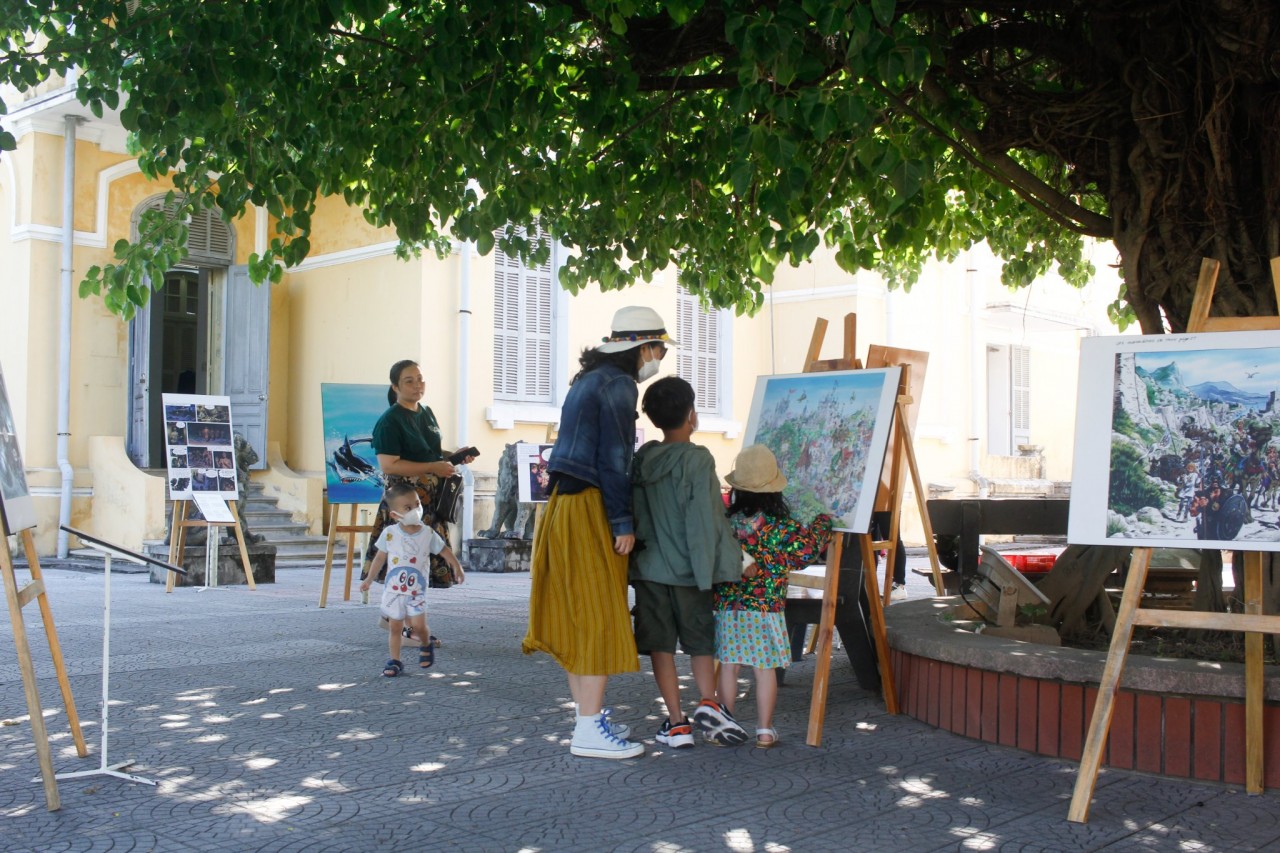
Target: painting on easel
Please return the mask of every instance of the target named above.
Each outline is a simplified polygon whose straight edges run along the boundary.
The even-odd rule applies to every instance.
[[[807,518],[824,511],[833,515],[837,529],[864,534],[869,527],[897,397],[901,368],[894,367],[876,370],[840,371],[761,377],[756,386],[743,444],[759,443],[771,448],[789,482],[784,495],[797,517]]]
[[[329,504],[380,504],[385,486],[371,442],[373,426],[388,407],[386,385],[322,383],[321,393],[327,493]]]
[[[23,461],[16,434],[15,422],[10,405],[2,371],[0,371],[0,510],[3,514],[5,529],[10,534],[36,526],[36,515],[26,480]]]
[[[546,503],[549,499],[550,475],[548,469],[553,444],[538,444],[521,442],[516,444],[516,468],[518,475],[518,499],[520,503]]]
[[[1093,338],[1082,341],[1076,445],[1069,532],[1071,543],[1231,549],[1280,550],[1280,332],[1266,331]]]
[[[229,396],[162,394],[170,499],[175,500],[190,500],[195,493],[223,492],[225,497],[235,498],[237,491],[237,473]]]

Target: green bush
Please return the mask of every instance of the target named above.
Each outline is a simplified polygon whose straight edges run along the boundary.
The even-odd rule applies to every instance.
[[[1150,506],[1159,507],[1163,502],[1163,493],[1147,474],[1140,453],[1128,444],[1113,442],[1112,448],[1109,493],[1109,506],[1122,515],[1129,515],[1144,507]]]

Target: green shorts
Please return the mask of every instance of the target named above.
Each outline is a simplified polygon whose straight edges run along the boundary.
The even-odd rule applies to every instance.
[[[695,587],[677,586],[635,579],[632,583],[635,589],[635,637],[637,649],[641,655],[656,652],[676,653],[678,640],[681,651],[693,656],[709,656],[715,653],[715,622],[713,610],[713,593],[709,590],[703,591]]]

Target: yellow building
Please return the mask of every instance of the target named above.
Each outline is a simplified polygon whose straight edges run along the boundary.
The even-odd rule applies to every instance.
[[[842,316],[857,312],[859,356],[871,342],[931,352],[916,439],[922,475],[938,494],[1048,492],[1069,476],[1079,338],[1110,331],[1104,307],[1117,292],[1110,247],[1097,248],[1099,280],[1080,292],[1049,278],[1019,293],[1000,287],[998,262],[976,250],[961,264],[931,266],[911,293],[891,292],[872,274],[849,275],[825,255],[799,268],[782,268],[756,317],[704,311],[678,287],[675,271],[621,293],[568,295],[552,285],[559,256],[543,269],[526,269],[497,252],[483,258],[461,245],[446,259],[396,260],[394,235],[370,227],[357,211],[332,198],[318,208],[309,257],[276,285],[253,287],[244,267],[249,255],[266,247],[270,225],[264,210],[254,211],[229,227],[212,214],[191,223],[191,255],[139,315],[127,322],[106,311],[100,299],[71,297],[90,265],[110,263],[113,243],[134,236],[141,211],[160,203],[169,185],[147,181],[125,151],[125,132],[112,114],[96,119],[76,101],[71,87],[51,85],[33,94],[4,93],[10,108],[3,126],[18,138],[18,151],[0,156],[0,269],[4,270],[0,357],[38,515],[37,544],[42,553],[54,553],[59,519],[134,548],[164,535],[165,485],[158,395],[181,388],[232,396],[235,420],[262,457],[253,480],[316,534],[324,521],[321,382],[382,383],[395,360],[416,358],[428,378],[427,399],[441,423],[447,445],[477,445],[475,513],[460,530],[487,524],[497,460],[508,442],[543,440],[555,422],[580,350],[599,341],[617,307],[638,302],[657,309],[686,348],[662,367],[694,382],[702,408],[699,441],[712,449],[724,474],[739,449],[757,377],[800,371],[816,317],[831,320],[823,357],[839,355]],[[904,538],[921,540],[911,509]]]

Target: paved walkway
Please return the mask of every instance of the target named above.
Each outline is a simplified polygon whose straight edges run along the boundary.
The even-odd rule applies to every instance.
[[[1280,847],[1280,798],[1107,770],[1087,827],[1065,821],[1076,766],[938,732],[909,718],[886,716],[878,697],[859,690],[843,655],[835,660],[823,749],[802,745],[813,659],[795,665],[781,694],[777,723],[784,743],[775,750],[697,748],[673,753],[651,740],[662,713],[648,671],[614,680],[608,700],[646,738],[646,756],[621,762],[572,758],[566,746],[571,727],[565,679],[549,658],[521,656],[528,576],[473,575],[465,586],[434,595],[431,629],[446,641],[434,670],[381,679],[386,636],[375,627],[376,608],[333,599],[327,610],[317,610],[319,571],[290,570],[275,585],[166,594],[143,575],[113,574],[110,759],[136,761],[130,771],[160,781],[153,788],[102,777],[63,781],[61,812],[46,812],[28,728],[9,624],[0,625],[0,849],[7,851],[100,850],[225,851],[498,850],[748,851],[867,850],[1242,850]],[[102,579],[100,574],[45,570],[92,756],[77,760],[62,712],[49,717],[60,771],[98,766]],[[44,703],[53,708],[59,696],[42,636],[34,640]],[[928,594],[924,581],[912,576],[913,594]],[[750,695],[738,715],[751,719]]]

